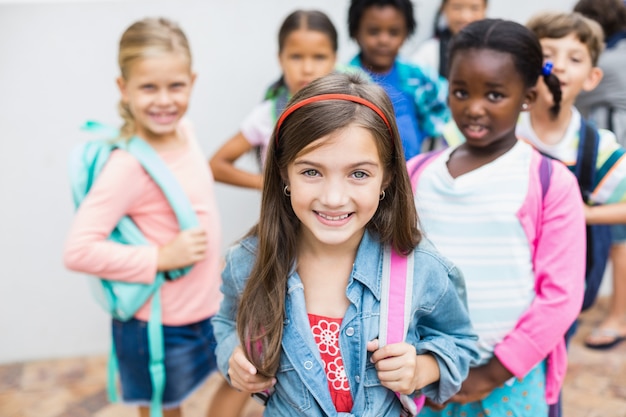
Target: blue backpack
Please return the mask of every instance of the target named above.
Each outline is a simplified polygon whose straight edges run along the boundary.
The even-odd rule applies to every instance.
[[[136,135],[128,140],[112,139],[93,140],[82,144],[75,148],[70,157],[70,179],[73,199],[77,209],[87,195],[112,152],[116,149],[122,149],[134,156],[163,192],[175,213],[181,230],[197,227],[199,223],[190,201],[173,175],[154,149]],[[163,272],[157,272],[154,282],[150,284],[132,283],[110,280],[100,277],[91,277],[90,284],[92,292],[97,301],[113,318],[123,321],[130,320],[147,301],[152,300],[150,318],[148,324],[148,335],[150,362],[150,373],[153,391],[151,403],[151,417],[158,417],[162,416],[161,401],[165,382],[164,349],[161,316],[160,287],[165,283],[166,279],[173,280],[185,275],[191,267]],[[108,239],[123,244],[136,245],[148,245],[147,240],[131,218],[126,216],[121,219]],[[115,385],[118,368],[114,344],[112,344],[108,368],[108,394],[112,402],[118,401]],[[95,122],[87,122],[82,129],[111,138],[119,137],[119,132]]]
[[[609,225],[587,225],[586,230],[587,237],[586,270],[585,279],[586,285],[582,309],[584,311],[593,305],[597,296],[604,274],[612,242],[612,237]],[[591,195],[598,182],[596,175],[596,166],[600,139],[598,131],[589,123],[581,119],[580,137],[578,146],[577,163],[571,169],[577,178],[583,200],[588,204]]]

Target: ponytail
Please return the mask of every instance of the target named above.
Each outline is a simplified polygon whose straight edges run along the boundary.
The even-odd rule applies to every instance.
[[[285,82],[284,75],[281,75],[281,77],[270,85],[267,90],[265,96],[265,100],[273,99],[277,97],[281,92],[283,88],[287,89],[287,86]]]
[[[547,75],[543,74],[543,78],[546,85],[550,91],[553,97],[554,104],[550,109],[551,117],[556,118],[559,113],[561,108],[561,104],[562,94],[560,86],[560,80],[553,74],[551,73]]]
[[[561,106],[562,92],[560,86],[560,80],[552,73],[553,63],[549,61],[546,61],[542,68],[541,74],[543,78],[546,85],[550,91],[553,97],[554,105],[550,108],[550,112],[553,118],[557,117],[560,111]]]
[[[121,100],[120,100],[118,104],[118,112],[123,120],[123,124],[120,130],[120,139],[130,139],[135,133],[136,126],[134,117],[131,112],[128,104]]]

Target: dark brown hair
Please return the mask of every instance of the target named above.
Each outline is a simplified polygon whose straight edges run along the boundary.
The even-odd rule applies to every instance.
[[[603,30],[605,38],[609,38],[621,31],[626,30],[626,6],[622,0],[581,0],[574,6],[574,11],[580,13],[586,17],[591,19],[599,23]]]
[[[335,26],[326,14],[317,10],[299,10],[294,11],[287,16],[281,25],[278,34],[278,49],[279,55],[283,50],[287,39],[290,34],[301,29],[319,32],[327,36],[331,43],[334,52],[337,52],[338,46],[338,35]],[[266,94],[266,99],[274,97],[279,93],[280,89],[286,87],[283,75],[279,79],[272,83]]]
[[[343,100],[325,100],[308,104],[290,114],[281,125],[275,141],[276,130],[270,141],[264,174],[260,219],[250,233],[258,237],[258,248],[255,262],[240,301],[237,319],[237,331],[249,359],[261,374],[268,376],[276,375],[281,349],[287,279],[295,261],[300,222],[292,208],[290,199],[283,194],[288,167],[305,147],[323,137],[352,125],[357,125],[370,131],[375,140],[384,171],[385,197],[366,227],[381,244],[390,244],[401,253],[410,253],[420,241],[421,235],[417,227],[417,216],[413,196],[391,102],[382,88],[354,74],[337,74],[333,73],[314,81],[295,94],[288,104],[287,109],[302,100],[323,94],[347,94],[364,98],[379,107],[389,122],[391,130],[374,111],[363,105]]]

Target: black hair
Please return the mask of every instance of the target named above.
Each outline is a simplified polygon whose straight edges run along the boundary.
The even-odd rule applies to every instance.
[[[378,7],[391,6],[395,8],[401,12],[405,18],[407,32],[409,36],[415,32],[417,25],[414,15],[413,3],[409,0],[352,0],[348,12],[348,24],[349,34],[351,38],[355,38],[357,34],[364,11],[368,8],[374,6]]]
[[[278,34],[278,50],[280,54],[284,48],[287,38],[291,33],[301,29],[309,30],[319,32],[327,35],[331,43],[334,52],[338,51],[338,36],[336,28],[328,16],[323,12],[316,10],[296,10],[287,16],[281,25]],[[283,76],[282,76],[269,87],[265,99],[275,97],[281,88],[286,87]]]
[[[545,82],[553,96],[554,104],[550,110],[552,115],[556,117],[560,110],[561,96],[560,80],[552,73],[547,76],[543,74],[543,55],[541,45],[534,33],[524,26],[516,22],[499,19],[485,19],[471,23],[461,30],[452,40],[448,54],[448,74],[456,52],[473,49],[478,50],[492,50],[510,54],[513,60],[515,68],[522,78],[525,87],[529,88],[536,85],[539,76],[543,76]]]

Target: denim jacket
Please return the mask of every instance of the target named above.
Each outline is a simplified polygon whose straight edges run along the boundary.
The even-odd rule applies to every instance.
[[[346,293],[350,303],[341,324],[339,344],[353,399],[352,413],[337,413],[330,397],[324,366],[311,330],[305,306],[303,283],[294,268],[288,278],[282,350],[275,389],[267,405],[266,416],[400,416],[401,406],[395,394],[382,386],[366,348],[367,341],[378,338],[383,256],[382,245],[372,234],[365,232],[359,246]],[[418,354],[432,353],[439,364],[441,379],[423,388],[422,393],[441,404],[458,391],[468,373],[470,361],[476,358],[475,337],[469,320],[465,295],[465,286],[461,273],[454,265],[437,253],[432,244],[424,239],[412,254],[415,264],[412,316],[406,341],[414,346]],[[227,254],[221,289],[224,295],[218,314],[212,319],[217,343],[216,351],[219,369],[228,378],[228,361],[235,347],[240,344],[236,331],[237,306],[255,259],[257,239],[251,236],[235,246]]]

